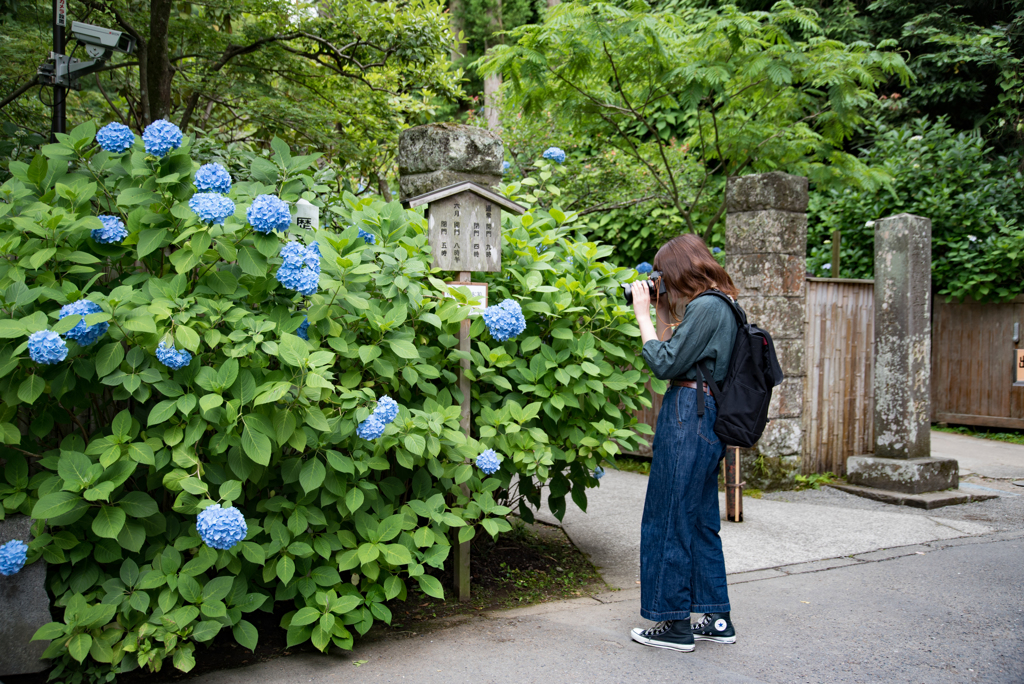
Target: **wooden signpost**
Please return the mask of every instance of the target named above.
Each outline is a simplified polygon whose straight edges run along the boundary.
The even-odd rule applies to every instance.
[[[428,239],[433,255],[432,268],[458,272],[458,279],[449,285],[470,287],[484,285],[484,306],[486,306],[486,284],[471,283],[471,272],[501,272],[501,210],[505,210],[517,214],[524,214],[526,209],[490,189],[465,180],[403,201],[408,209],[427,204]],[[459,601],[468,601],[470,597],[470,542],[459,543],[455,543],[455,583],[458,587]],[[460,427],[469,436],[471,432],[471,395],[470,382],[465,372],[469,369],[469,358],[460,361],[458,388],[462,396]],[[470,351],[470,319],[461,321],[458,340],[460,351]],[[462,484],[463,492],[468,495],[468,488]]]

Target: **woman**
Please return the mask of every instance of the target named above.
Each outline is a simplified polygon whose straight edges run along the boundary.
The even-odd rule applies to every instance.
[[[655,255],[654,268],[662,273],[667,295],[658,298],[658,321],[675,328],[670,338],[662,342],[651,320],[648,282],[632,283],[633,306],[643,341],[643,356],[656,377],[671,381],[659,413],[641,531],[641,616],[659,623],[650,629],[633,628],[632,639],[646,645],[687,652],[693,650],[695,639],[734,644],[735,634],[731,620],[723,553],[719,534],[718,473],[725,446],[713,431],[718,408],[705,383],[698,389],[696,363],[710,369],[717,384],[725,379],[738,326],[730,305],[716,295],[697,296],[713,288],[734,298],[738,292],[729,275],[714,259],[704,242],[692,233],[673,238]],[[705,411],[702,417],[697,416],[697,391],[704,391]],[[704,614],[703,620],[691,626],[690,611]]]

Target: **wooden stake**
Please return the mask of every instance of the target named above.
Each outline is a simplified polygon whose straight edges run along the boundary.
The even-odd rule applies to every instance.
[[[459,600],[463,602],[470,600],[470,542],[458,543],[458,527],[451,530],[456,535],[453,544],[455,553],[454,564],[454,577],[455,583],[458,588]],[[470,382],[466,374],[470,366],[469,358],[460,360],[460,368],[458,378],[458,386],[463,398],[461,408],[461,414],[460,425],[466,435],[470,436],[471,410],[471,397]],[[459,337],[459,351],[470,351],[470,319],[465,319],[460,324]],[[458,282],[471,283],[471,272],[459,272]],[[464,495],[469,496],[468,485],[462,484],[461,488]]]
[[[726,471],[725,475],[726,487],[726,498],[727,520],[734,522],[743,522],[742,503],[742,488],[745,483],[740,481],[740,452],[739,447],[726,447],[730,450],[726,457]]]
[[[840,250],[841,244],[841,232],[839,229],[835,229],[832,234],[832,252],[831,273],[831,277],[836,278],[840,278],[840,258],[841,254]]]

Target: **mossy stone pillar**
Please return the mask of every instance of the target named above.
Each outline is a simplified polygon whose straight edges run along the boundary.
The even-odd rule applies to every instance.
[[[803,177],[775,172],[728,178],[726,194],[726,267],[740,291],[738,301],[747,313],[748,321],[767,330],[772,337],[785,378],[783,384],[774,389],[769,412],[769,422],[761,439],[754,448],[742,450],[742,477],[750,487],[766,489],[776,488],[792,480],[802,457],[803,435],[801,421],[806,374],[804,358],[806,301],[805,262],[807,230],[808,180]]]

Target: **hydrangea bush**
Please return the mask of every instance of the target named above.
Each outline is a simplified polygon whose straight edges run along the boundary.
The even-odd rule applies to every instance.
[[[504,219],[503,273],[487,274],[492,300],[515,302],[522,321],[518,336],[498,342],[478,315],[471,324],[472,431],[468,438],[460,428],[458,327],[471,312],[463,294],[444,285],[451,274],[431,271],[424,216],[378,198],[330,195],[315,179],[314,156],[295,156],[278,140],[272,158],[257,158],[247,173],[234,171],[228,197],[238,209],[219,223],[202,220],[188,204],[198,191],[189,135],[159,155],[138,145],[111,153],[95,144],[95,125],[80,126],[27,163],[13,162],[0,194],[0,303],[5,315],[0,321],[0,515],[25,514],[36,519],[26,561],[47,560],[56,621],[39,630],[60,682],[140,668],[193,668],[195,652],[223,631],[251,650],[260,638],[248,614],[283,608],[289,644],[348,648],[377,621],[390,622],[389,604],[414,592],[443,597],[439,575],[455,543],[508,530],[513,507],[528,520],[546,490],[552,511],[561,516],[568,496],[583,507],[597,467],[638,443],[634,410],[647,404],[637,330],[617,290],[635,274],[604,262],[611,250],[575,234],[573,217],[553,208]],[[314,235],[287,229],[287,205],[302,197],[321,206],[321,230]],[[316,288],[305,293],[276,277],[287,262],[297,271],[316,271]],[[126,233],[118,243],[92,240],[104,214],[122,222]],[[476,466],[477,456],[490,448],[502,457],[491,475]],[[518,198],[518,184],[503,189]]]

